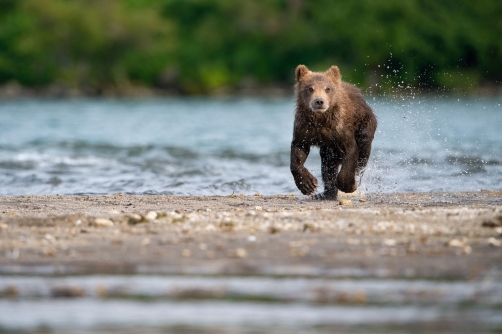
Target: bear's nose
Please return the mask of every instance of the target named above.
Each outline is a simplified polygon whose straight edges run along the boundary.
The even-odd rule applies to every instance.
[[[323,106],[324,102],[324,100],[322,99],[315,99],[314,102],[315,105],[319,107],[322,106]]]

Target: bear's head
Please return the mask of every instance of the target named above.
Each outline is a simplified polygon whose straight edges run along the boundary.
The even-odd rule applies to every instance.
[[[309,109],[313,112],[324,112],[336,104],[337,95],[341,88],[341,75],[338,66],[332,66],[325,72],[312,72],[304,65],[298,65],[295,72],[296,78],[296,86],[295,84],[297,99],[298,103],[305,108]]]

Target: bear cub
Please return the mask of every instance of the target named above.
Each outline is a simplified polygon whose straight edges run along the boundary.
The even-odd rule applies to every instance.
[[[377,126],[377,120],[372,110],[364,100],[359,89],[352,85],[342,81],[338,66],[333,66],[325,72],[312,72],[304,65],[299,65],[295,70],[296,80],[295,90],[296,96],[296,110],[291,148],[291,172],[298,188],[304,195],[313,195],[312,199],[337,199],[338,189],[344,192],[349,193],[356,191],[356,174],[362,174],[370,156],[372,142]],[[318,184],[317,179],[303,166],[309,154],[311,146],[316,146],[320,148],[322,178],[324,185],[324,192],[315,195]]]

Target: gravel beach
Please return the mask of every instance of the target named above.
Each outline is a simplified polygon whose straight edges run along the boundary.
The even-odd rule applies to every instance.
[[[259,275],[335,277],[439,278],[474,279],[489,275],[500,275],[502,260],[502,190],[457,193],[400,193],[341,195],[338,201],[315,201],[292,195],[262,196],[258,194],[251,196],[242,195],[189,197],[147,195],[77,196],[21,196],[0,198],[0,274],[50,273],[85,274],[125,274],[136,273],[149,274]]]

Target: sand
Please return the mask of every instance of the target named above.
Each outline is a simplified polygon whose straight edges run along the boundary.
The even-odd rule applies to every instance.
[[[316,201],[290,195],[266,196],[210,196],[192,197],[149,195],[77,196],[30,196],[0,197],[0,274],[33,273],[91,274],[102,273],[118,274],[155,273],[215,275],[249,275],[343,277],[365,277],[449,279],[476,279],[491,275],[502,275],[502,190],[458,193],[398,193],[343,196],[337,201]]]

